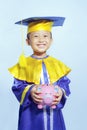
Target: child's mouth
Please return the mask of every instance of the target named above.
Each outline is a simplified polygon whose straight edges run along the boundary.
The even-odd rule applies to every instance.
[[[37,44],[38,47],[43,48],[45,45],[46,44]]]

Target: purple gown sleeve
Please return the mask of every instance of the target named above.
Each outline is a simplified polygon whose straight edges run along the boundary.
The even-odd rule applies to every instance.
[[[19,80],[15,78],[14,79],[14,84],[13,82],[12,90],[18,101],[20,102],[22,97],[22,94],[26,86],[30,85],[28,84],[31,84],[25,81]],[[29,90],[27,91],[24,99],[22,104],[21,105],[25,107],[29,106],[29,104],[30,104],[32,100],[30,95],[30,91],[33,86],[32,83],[31,86]]]
[[[59,109],[64,107],[64,106],[66,102],[66,98],[67,100],[66,96],[69,96],[70,92],[69,85],[71,81],[70,80],[70,79],[65,76],[63,77],[57,81],[54,85],[57,85],[62,88],[65,92],[65,95],[64,93],[60,102],[57,106]]]

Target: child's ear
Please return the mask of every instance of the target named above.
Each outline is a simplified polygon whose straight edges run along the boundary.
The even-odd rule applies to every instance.
[[[28,45],[30,45],[29,39],[26,39],[27,46]]]
[[[53,43],[53,37],[51,40],[51,43]]]
[[[51,39],[51,45],[53,43],[53,39]]]

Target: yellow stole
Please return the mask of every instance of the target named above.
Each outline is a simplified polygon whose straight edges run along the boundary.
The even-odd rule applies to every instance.
[[[45,65],[49,75],[50,81],[52,83],[56,82],[57,80],[66,75],[72,70],[68,67],[62,62],[50,56],[46,57],[48,58],[41,59],[37,59],[33,58],[30,56],[26,58],[25,59],[26,63],[25,66],[22,66],[22,62],[20,63],[18,63],[12,67],[8,69],[12,75],[16,78],[20,80],[24,80],[28,82],[31,82],[35,84],[39,84],[40,82],[41,73],[42,69],[42,63],[43,61]]]

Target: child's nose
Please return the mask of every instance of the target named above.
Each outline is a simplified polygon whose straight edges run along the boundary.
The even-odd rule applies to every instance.
[[[44,41],[44,37],[42,36],[40,36],[39,39],[40,42],[43,42]]]

